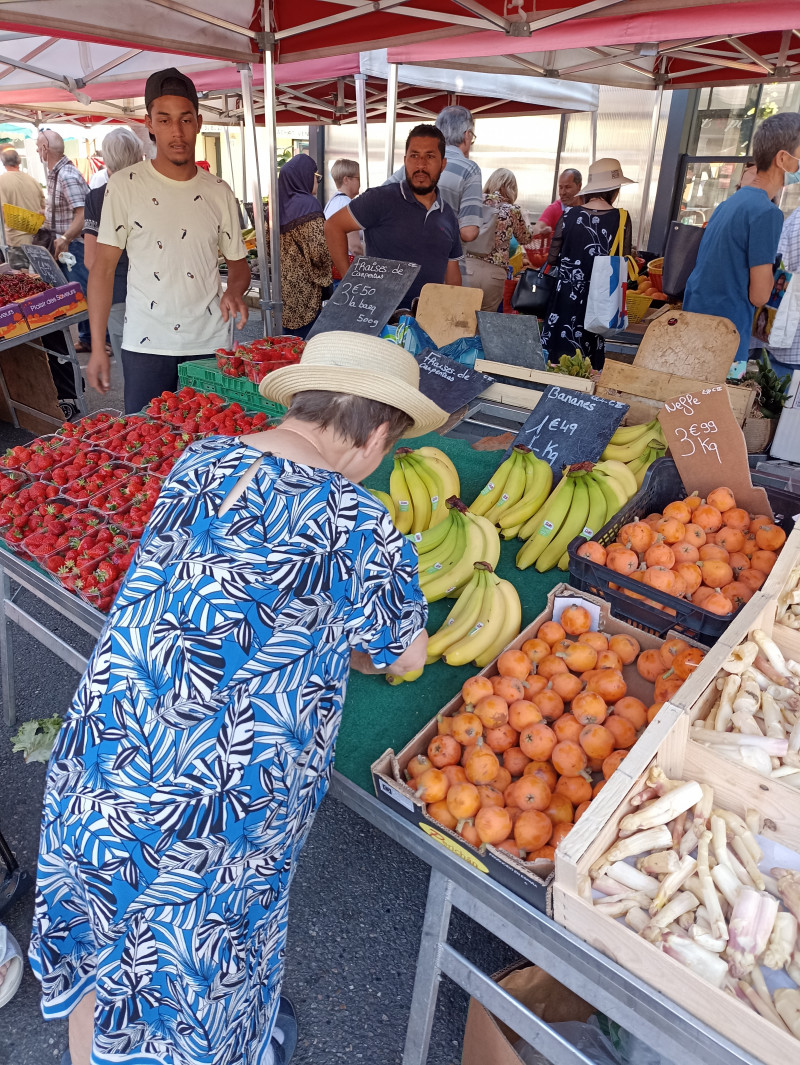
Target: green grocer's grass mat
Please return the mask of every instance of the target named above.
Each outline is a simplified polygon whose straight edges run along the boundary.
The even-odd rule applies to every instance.
[[[336,751],[335,768],[359,786],[371,792],[370,764],[389,747],[397,752],[453,697],[465,679],[477,671],[474,666],[453,668],[440,661],[427,667],[418,681],[391,686],[383,676],[365,676],[352,671]],[[435,446],[447,453],[458,469],[463,501],[469,504],[488,481],[502,459],[503,451],[488,452],[474,451],[467,441],[442,437],[435,433],[407,442],[412,447]],[[521,541],[502,542],[498,574],[514,583],[521,597],[523,628],[541,612],[551,589],[567,577],[558,569],[540,575],[533,567],[523,571],[517,570],[514,560]],[[387,491],[393,458],[391,453],[367,482],[368,487]],[[443,621],[454,603],[450,598],[431,604],[428,629],[433,633]]]

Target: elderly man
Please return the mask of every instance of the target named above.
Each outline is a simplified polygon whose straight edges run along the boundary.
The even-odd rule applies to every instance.
[[[361,194],[325,222],[325,235],[334,264],[344,277],[348,267],[347,234],[360,229],[364,230],[367,255],[418,263],[422,268],[400,304],[407,308],[426,283],[461,285],[461,275],[458,264],[462,251],[459,235],[459,223],[451,206],[445,202],[439,183],[448,166],[444,136],[437,127],[423,124],[413,128],[408,136],[404,161],[404,179],[399,182],[390,182]]]
[[[582,175],[576,168],[568,168],[562,172],[558,180],[558,198],[544,210],[539,219],[532,229],[533,237],[543,235],[554,231],[562,215],[565,208],[574,206],[580,202],[580,191],[582,187]]]
[[[57,259],[61,253],[68,252],[76,259],[75,266],[64,269],[70,281],[79,283],[85,294],[87,290],[88,272],[84,263],[84,245],[82,235],[85,201],[89,188],[81,173],[65,155],[63,138],[55,131],[43,127],[39,132],[37,139],[37,151],[47,171],[47,201],[46,222],[56,235],[54,255]],[[76,346],[77,351],[89,351],[91,347],[89,323],[85,321],[78,326],[80,342]]]
[[[0,156],[5,172],[0,175],[0,199],[1,203],[20,207],[43,215],[45,202],[42,188],[32,176],[20,169],[20,157],[15,149],[5,149]],[[6,225],[6,238],[10,247],[14,249],[33,242],[33,234]],[[28,264],[21,252],[15,254],[23,256],[19,263],[11,263],[24,269]]]

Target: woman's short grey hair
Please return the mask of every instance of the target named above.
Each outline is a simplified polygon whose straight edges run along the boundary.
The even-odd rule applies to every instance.
[[[518,187],[516,178],[513,172],[506,168],[498,168],[490,175],[485,184],[483,191],[487,194],[498,193],[508,202],[513,204],[516,200],[518,195]]]
[[[456,146],[462,145],[468,131],[474,132],[474,120],[472,114],[467,108],[457,105],[445,107],[439,114],[435,123],[444,136],[446,144]]]
[[[356,447],[363,447],[373,431],[382,425],[386,425],[386,448],[392,447],[413,423],[413,419],[404,412],[391,405],[350,394],[315,390],[300,392],[293,396],[287,414],[302,421],[311,423],[323,429],[330,428],[336,436],[351,443]]]
[[[103,140],[102,145],[103,158],[110,175],[142,161],[144,154],[143,144],[134,132],[125,127],[119,127],[109,132]]]
[[[791,112],[770,116],[756,130],[753,140],[753,153],[757,171],[762,172],[769,170],[778,152],[783,150],[793,155],[800,141],[800,114]]]

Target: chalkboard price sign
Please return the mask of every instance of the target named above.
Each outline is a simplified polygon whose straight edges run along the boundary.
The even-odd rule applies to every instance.
[[[67,282],[66,277],[59,266],[46,248],[34,245],[24,245],[22,248],[33,270],[47,283],[55,287],[64,286]]]
[[[430,348],[426,348],[416,356],[420,369],[420,391],[448,413],[458,410],[482,393],[493,382],[492,378],[469,367],[465,366]]]
[[[421,268],[418,264],[401,261],[362,256],[355,259],[347,273],[323,308],[307,338],[323,332],[341,330],[378,335],[399,305]]]
[[[576,463],[597,461],[629,408],[626,404],[571,390],[558,385],[548,387],[520,431],[514,443],[529,446],[539,458],[548,462],[558,475],[565,466]]]

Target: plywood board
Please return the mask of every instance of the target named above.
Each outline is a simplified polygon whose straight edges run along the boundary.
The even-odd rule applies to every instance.
[[[438,346],[442,347],[458,339],[475,336],[477,328],[477,312],[480,308],[483,297],[482,290],[456,286],[429,284],[422,287],[416,314],[416,318],[421,328],[425,330]]]
[[[22,343],[6,351],[0,351],[0,365],[9,395],[12,400],[39,411],[51,419],[63,420],[63,414],[58,404],[58,396],[49,365],[47,353],[35,344]],[[17,417],[21,426],[37,434],[53,432],[53,422],[43,419],[24,411],[17,411]],[[12,415],[0,392],[0,420],[12,421]]]
[[[477,359],[475,363],[475,370],[491,375],[501,375],[536,384],[548,385],[559,384],[574,391],[579,391],[593,394],[595,389],[594,382],[587,378],[580,378],[562,374],[557,374],[531,368],[516,366],[486,359]]]
[[[665,368],[653,369],[639,367],[635,362],[631,365],[606,358],[597,389],[614,389],[627,394],[657,401],[659,405],[667,400],[684,393],[700,391],[707,387],[708,382],[704,379],[690,377],[671,372],[664,372]],[[743,424],[753,406],[755,395],[754,390],[741,386],[725,386],[738,424]],[[628,424],[635,424],[629,413]]]
[[[662,315],[648,326],[634,359],[634,366],[697,378],[704,383],[718,384],[724,381],[737,353],[739,342],[738,330],[727,318],[697,314],[684,311],[673,311]]]

